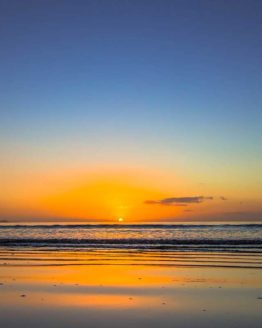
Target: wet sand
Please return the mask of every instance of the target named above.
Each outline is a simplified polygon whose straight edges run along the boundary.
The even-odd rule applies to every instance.
[[[113,262],[104,264],[88,262],[82,265],[74,264],[59,265],[59,261],[46,260],[44,264],[40,261],[20,260],[6,261],[2,258],[0,269],[0,327],[10,328],[23,327],[62,327],[66,328],[79,327],[159,327],[163,328],[214,327],[248,327],[252,328],[261,327],[262,317],[262,270],[255,268],[232,268],[205,266],[180,266],[157,263],[151,263],[144,258],[140,263],[125,263],[119,258],[117,263]]]

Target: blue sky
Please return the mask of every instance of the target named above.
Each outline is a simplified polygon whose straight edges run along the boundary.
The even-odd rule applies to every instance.
[[[18,165],[39,162],[72,162],[77,156],[80,161],[98,163],[124,162],[150,164],[156,162],[163,167],[180,165],[201,179],[206,171],[209,177],[215,171],[214,180],[235,172],[237,179],[243,178],[243,186],[256,185],[262,181],[261,123],[262,41],[262,2],[234,0],[222,1],[186,0],[94,1],[27,1],[6,1],[0,0],[0,29],[1,49],[0,76],[1,102],[0,107],[1,145],[5,166],[16,158]],[[8,174],[12,175],[12,167]]]

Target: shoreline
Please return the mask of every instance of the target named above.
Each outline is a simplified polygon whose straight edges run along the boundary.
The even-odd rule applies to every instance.
[[[260,327],[262,316],[261,308],[262,304],[262,279],[261,270],[254,268],[230,268],[170,266],[157,263],[153,264],[152,260],[148,254],[139,254],[144,260],[139,264],[124,263],[121,251],[118,255],[119,265],[114,264],[116,254],[105,251],[99,256],[107,257],[108,262],[103,265],[96,265],[92,260],[91,254],[88,252],[88,265],[74,265],[58,266],[52,265],[46,253],[40,252],[36,265],[29,265],[33,258],[21,259],[22,251],[11,255],[14,261],[19,262],[19,266],[14,266],[9,263],[1,266],[0,277],[0,325],[7,328],[17,328],[23,326],[30,328],[37,326],[41,328],[49,327],[70,328],[76,325],[81,328],[88,326],[96,328],[117,327],[150,327],[177,328],[200,327],[224,327],[228,328],[237,327],[243,328],[248,327],[256,328]],[[72,258],[72,253],[64,252],[63,257]],[[47,261],[45,266],[39,265],[40,259]],[[52,260],[58,264],[60,255],[56,254],[57,258]],[[82,256],[77,252],[73,252],[77,258]]]

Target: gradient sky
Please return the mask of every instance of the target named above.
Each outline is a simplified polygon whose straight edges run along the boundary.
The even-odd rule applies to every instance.
[[[122,216],[126,222],[140,220],[165,220],[262,220],[262,98],[261,94],[262,76],[262,0],[240,0],[69,0],[0,0],[0,38],[1,42],[0,81],[0,170],[0,219],[75,219],[116,220]]]

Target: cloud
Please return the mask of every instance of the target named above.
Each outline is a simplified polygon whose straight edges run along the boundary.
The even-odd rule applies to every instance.
[[[159,200],[147,200],[144,202],[145,204],[154,205],[156,204],[168,206],[186,206],[189,204],[194,204],[201,203],[206,200],[211,200],[214,198],[210,196],[209,197],[199,196],[194,196],[192,197],[176,197],[166,198]]]
[[[226,201],[228,199],[224,197],[225,196],[220,196],[220,200]]]

